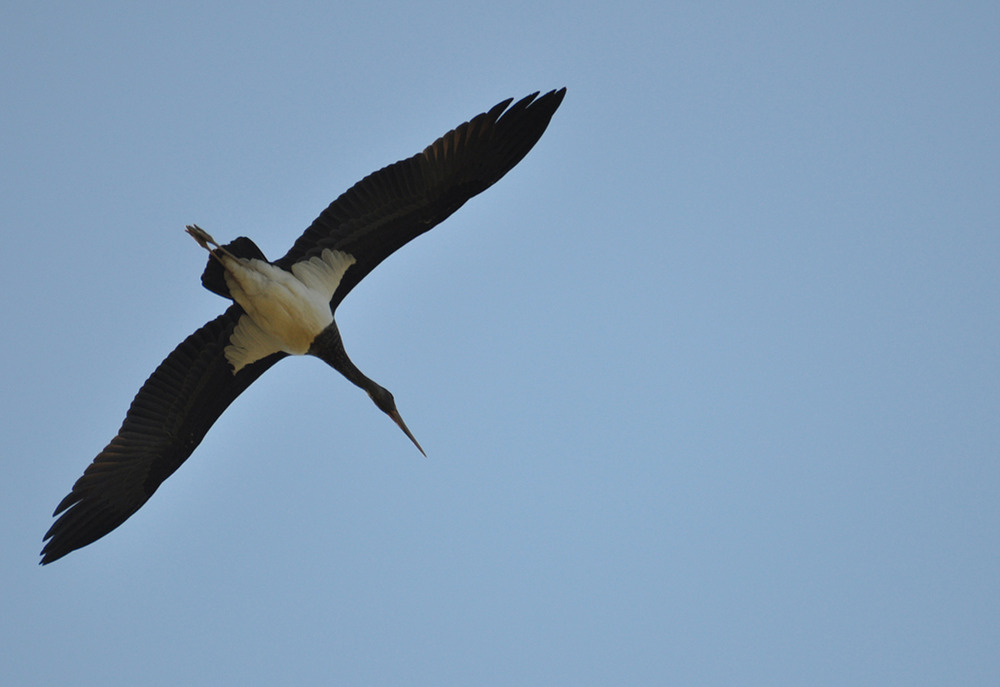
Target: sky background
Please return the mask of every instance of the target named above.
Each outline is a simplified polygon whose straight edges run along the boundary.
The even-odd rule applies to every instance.
[[[0,12],[0,161],[3,480],[0,484],[0,683],[7,685],[998,685],[1000,663],[1000,13],[997,2],[514,2],[228,3],[8,3]],[[206,255],[182,230],[195,221],[222,241],[246,234],[277,258],[327,204],[365,174],[421,150],[438,136],[503,99],[564,86],[569,94],[536,148],[500,183],[386,261],[352,293],[337,314],[348,352],[364,372],[391,390],[428,459],[356,388],[315,358],[283,360],[236,401],[189,460],[130,521],[100,541],[42,569],[36,563],[52,510],[117,429],[137,388],[178,342],[225,307],[198,283]]]

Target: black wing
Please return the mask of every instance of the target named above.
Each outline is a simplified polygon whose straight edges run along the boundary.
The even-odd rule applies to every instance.
[[[235,376],[223,351],[243,309],[235,305],[191,335],[164,360],[144,384],[134,399],[118,434],[96,458],[57,507],[53,515],[62,514],[46,534],[41,563],[47,564],[102,537],[120,525],[145,503],[163,481],[189,457],[212,425],[239,394],[285,354],[277,353],[243,368]]]
[[[364,178],[334,201],[312,224],[295,243],[289,252],[276,263],[286,269],[296,262],[310,258],[327,248],[345,251],[355,257],[356,263],[348,269],[331,301],[334,310],[352,288],[383,260],[406,243],[440,223],[470,199],[496,182],[518,163],[538,141],[565,95],[564,88],[538,97],[536,92],[508,108],[512,100],[508,99],[444,135],[419,154],[386,167]]]

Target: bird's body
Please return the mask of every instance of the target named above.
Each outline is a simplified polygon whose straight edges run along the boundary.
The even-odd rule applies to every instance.
[[[392,252],[445,219],[467,200],[492,185],[523,158],[541,136],[566,93],[562,90],[530,95],[510,107],[509,99],[446,134],[419,154],[371,174],[335,200],[278,261],[269,262],[253,242],[243,236],[221,247],[203,230],[192,224],[187,231],[211,254],[201,280],[206,288],[234,302],[225,312],[189,336],[158,367],[136,395],[119,432],[91,464],[56,509],[57,520],[46,534],[41,563],[49,563],[107,534],[131,516],[188,457],[230,403],[272,365],[285,356],[309,354],[322,359],[367,393],[423,453],[399,414],[391,393],[364,375],[347,357],[334,317],[337,306],[356,284]]]
[[[222,265],[224,279],[230,296],[243,310],[224,354],[236,373],[247,365],[278,352],[295,355],[306,355],[317,336],[334,322],[333,313],[329,304],[347,269],[356,262],[352,255],[325,248],[320,255],[292,264],[288,271],[264,259],[253,257],[237,257],[228,250],[220,247],[200,226],[192,225],[186,229]],[[209,245],[215,245],[218,249],[213,252]]]

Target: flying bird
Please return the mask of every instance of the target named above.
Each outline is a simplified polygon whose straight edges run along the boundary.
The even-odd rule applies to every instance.
[[[240,237],[222,246],[196,224],[186,230],[210,254],[201,281],[207,289],[233,302],[225,312],[190,335],[159,365],[137,393],[116,436],[93,461],[52,514],[57,519],[45,535],[41,564],[48,564],[114,530],[139,509],[192,452],[233,400],[274,364],[288,355],[310,355],[320,358],[365,392],[399,427],[422,454],[423,450],[398,413],[392,393],[360,372],[347,355],[334,316],[337,306],[364,277],[394,251],[447,218],[469,199],[488,188],[515,166],[539,140],[565,95],[565,88],[541,95],[534,93],[513,104],[510,98],[445,134],[421,153],[388,166],[362,179],[326,208],[283,257],[271,263],[249,238]]]

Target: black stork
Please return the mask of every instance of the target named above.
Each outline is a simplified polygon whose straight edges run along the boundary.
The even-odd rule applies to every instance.
[[[271,263],[250,239],[241,237],[222,247],[195,224],[186,229],[211,254],[201,280],[205,288],[234,302],[226,311],[190,335],[161,363],[137,393],[117,435],[93,461],[53,512],[58,518],[45,535],[41,564],[50,563],[112,531],[138,510],[191,453],[234,399],[275,363],[289,354],[318,356],[364,391],[424,453],[397,411],[392,394],[363,374],[349,359],[333,316],[337,307],[354,286],[394,251],[447,218],[469,199],[488,188],[515,166],[538,141],[565,96],[565,88],[539,96],[537,92],[511,105],[511,98],[452,130],[417,155],[388,166],[362,179],[325,209],[282,258]]]

